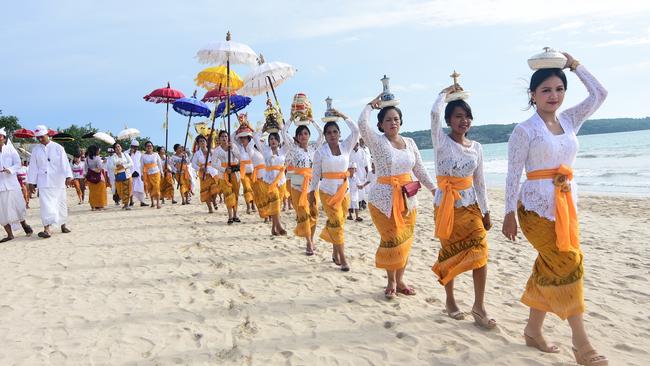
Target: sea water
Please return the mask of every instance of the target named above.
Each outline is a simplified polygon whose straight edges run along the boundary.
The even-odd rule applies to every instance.
[[[574,179],[578,183],[580,192],[586,192],[643,196],[650,196],[650,130],[578,136],[580,146],[574,167]],[[505,188],[505,183],[507,172],[507,143],[483,144],[484,162],[484,171],[488,187]],[[431,176],[435,176],[434,150],[421,150],[422,159]]]

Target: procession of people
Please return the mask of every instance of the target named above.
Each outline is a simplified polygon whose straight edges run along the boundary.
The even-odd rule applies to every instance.
[[[483,147],[467,137],[474,118],[464,90],[455,79],[452,85],[440,91],[431,108],[431,137],[435,152],[435,180],[425,168],[415,141],[400,134],[405,115],[384,93],[368,102],[356,122],[340,111],[330,107],[323,127],[308,112],[278,125],[268,124],[256,130],[242,117],[237,132],[213,131],[197,136],[192,150],[175,143],[172,155],[148,140],[142,152],[138,140],[130,141],[130,150],[125,153],[117,142],[104,160],[98,145],[89,146],[83,161],[77,155],[70,162],[62,146],[51,140],[42,124],[33,131],[38,141],[31,151],[26,180],[29,192],[38,192],[43,230],[37,233],[40,238],[50,238],[58,226],[62,233],[69,233],[66,187],[74,187],[80,205],[88,202],[93,211],[106,209],[109,196],[126,211],[136,203],[158,209],[179,199],[182,205],[204,202],[210,214],[222,214],[228,226],[270,220],[271,236],[287,236],[286,226],[305,241],[304,253],[311,257],[318,249],[315,233],[320,228],[318,239],[331,245],[332,261],[343,273],[355,267],[345,253],[346,225],[370,218],[380,238],[375,250],[375,266],[387,272],[383,296],[388,300],[419,293],[407,280],[406,270],[413,242],[418,205],[417,192],[424,189],[433,195],[435,219],[431,232],[440,242],[437,259],[431,259],[433,275],[446,291],[445,309],[448,316],[459,321],[470,315],[478,326],[489,331],[500,324],[483,305],[488,277],[489,246],[487,232],[491,229],[490,206],[483,170]],[[540,67],[532,74],[529,91],[533,117],[517,125],[509,139],[505,215],[502,234],[514,241],[519,227],[538,253],[521,301],[530,308],[530,316],[523,332],[525,344],[546,353],[560,350],[542,335],[543,320],[549,312],[569,322],[576,361],[582,365],[605,365],[609,362],[592,347],[584,324],[583,263],[576,208],[577,193],[572,170],[578,148],[576,136],[584,121],[600,107],[608,92],[575,58],[565,53],[565,64],[557,67]],[[8,234],[1,242],[12,240],[18,226],[29,236],[34,232],[25,220],[27,207],[17,175],[22,163],[5,132],[0,130],[0,223]],[[574,72],[590,93],[587,99],[575,106],[559,113],[568,86],[564,68]],[[456,276],[471,271],[474,287],[474,301],[469,315],[459,308],[454,290]],[[283,223],[281,213],[287,199],[295,214],[294,223]],[[248,216],[241,216],[239,207],[245,207]],[[342,135],[341,122],[347,127],[347,135]],[[371,122],[373,111],[378,110],[375,123]],[[525,169],[527,180],[519,183]],[[296,127],[293,136],[290,132],[293,123]]]

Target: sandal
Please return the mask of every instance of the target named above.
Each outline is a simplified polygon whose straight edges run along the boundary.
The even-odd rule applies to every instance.
[[[43,238],[50,238],[51,236],[50,234],[44,231],[42,232],[37,233],[38,237]]]
[[[238,217],[234,217],[233,220],[235,222],[240,223],[241,221]]]
[[[416,295],[416,293],[415,289],[409,286],[399,289],[401,288],[398,288],[396,289],[397,293],[403,294],[404,295],[411,296]]]
[[[307,249],[305,254],[308,256],[312,256],[314,255],[314,251],[310,249]]]
[[[385,291],[385,298],[389,300],[395,299],[397,296],[396,289],[394,288],[386,288]]]
[[[465,314],[463,311],[457,310],[458,311],[451,312],[447,312],[448,316],[453,319],[456,320],[464,320],[465,318]]]
[[[66,227],[62,227],[61,230],[62,233],[69,233],[72,231]]]
[[[608,360],[606,356],[600,355],[590,344],[586,344],[588,345],[583,346],[578,349],[572,347],[573,351],[576,361],[579,365],[592,366],[604,366],[608,365]]]
[[[332,257],[333,262],[338,266],[340,266],[340,261],[338,261],[338,259],[336,257]]]
[[[354,220],[357,222],[362,222],[363,220],[363,218],[359,217],[358,217]]]
[[[474,318],[475,324],[487,330],[489,330],[495,328],[497,324],[495,319],[485,317],[481,315],[477,312],[473,310],[472,309],[472,314]]]
[[[230,225],[234,222],[233,219],[228,219],[227,222],[228,225]]]
[[[344,272],[348,272],[350,271],[350,267],[347,265],[345,265],[341,267],[340,270]]]
[[[524,334],[526,346],[531,347],[537,348],[539,351],[547,353],[559,353],[560,351],[559,347],[555,345],[548,345],[542,335],[535,337],[530,336],[525,333]]]
[[[25,225],[24,230],[27,237],[30,237],[33,233],[33,229],[29,225]]]
[[[13,237],[6,237],[2,239],[1,238],[0,243],[4,243],[14,239]]]

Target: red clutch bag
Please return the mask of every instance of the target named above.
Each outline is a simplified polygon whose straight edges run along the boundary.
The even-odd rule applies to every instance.
[[[419,181],[412,181],[402,186],[402,192],[407,196],[405,197],[410,197],[415,196],[421,187],[421,185]]]

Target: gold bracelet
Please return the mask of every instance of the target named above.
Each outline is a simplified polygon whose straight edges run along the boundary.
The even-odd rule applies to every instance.
[[[569,65],[570,71],[575,72],[577,67],[581,64],[580,63],[577,59],[574,59],[570,66]]]

